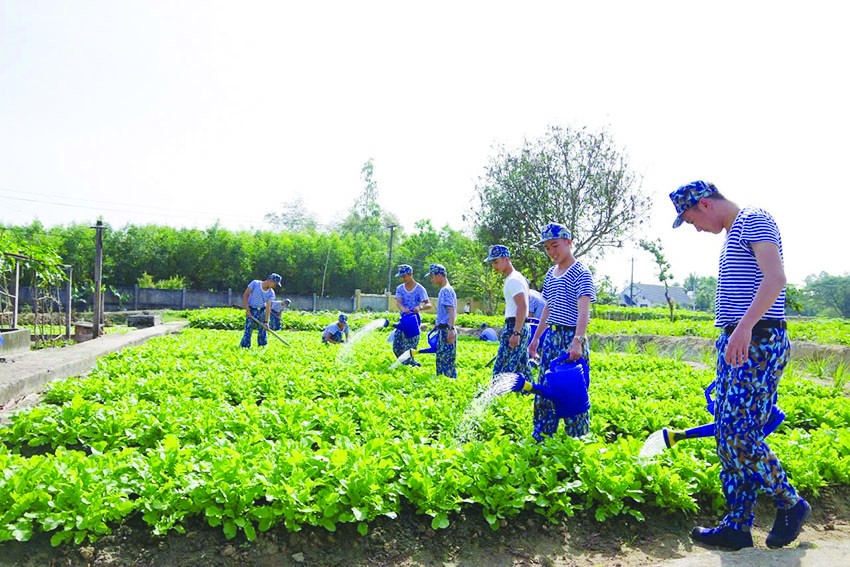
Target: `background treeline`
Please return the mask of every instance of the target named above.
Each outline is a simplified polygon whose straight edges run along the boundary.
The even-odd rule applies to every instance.
[[[625,242],[638,242],[657,263],[659,282],[676,286],[660,240],[643,240],[650,204],[639,177],[631,171],[626,155],[606,132],[551,126],[537,139],[526,139],[517,147],[497,146],[476,186],[476,195],[463,216],[469,227],[463,232],[446,226],[437,230],[429,220],[420,220],[407,232],[394,214],[381,208],[371,158],[361,167],[362,190],[343,218],[323,226],[296,196],[264,217],[269,227],[230,232],[217,224],[202,230],[153,225],[110,226],[105,218],[103,278],[105,286],[178,287],[210,291],[243,290],[249,281],[276,271],[283,276],[283,294],[349,297],[356,288],[368,294],[394,290],[399,281],[394,276],[396,264],[412,264],[416,278],[433,297],[438,293],[425,275],[430,263],[443,263],[460,298],[475,298],[487,314],[497,311],[502,297],[502,277],[482,262],[489,244],[500,243],[511,247],[513,264],[528,278],[532,287],[540,290],[550,261],[538,245],[540,227],[552,221],[565,223],[572,231],[575,255],[591,267],[610,249],[620,248]],[[93,287],[95,234],[88,223],[46,228],[37,221],[25,226],[0,226],[0,252],[14,252],[37,258],[29,265],[32,284],[52,284],[63,276],[58,262],[72,266],[77,290]],[[850,317],[850,275],[836,276],[824,273],[808,277],[804,288],[789,286],[787,304],[791,313]],[[698,309],[713,310],[715,278],[690,275],[677,284],[692,292]],[[616,292],[610,278],[595,276],[599,304],[616,302]],[[0,253],[0,289],[8,280],[12,264]]]
[[[143,281],[160,281],[181,278],[187,288],[209,290],[243,290],[250,280],[264,277],[274,271],[283,275],[285,292],[292,294],[322,293],[333,296],[350,296],[355,288],[367,293],[382,293],[388,282],[388,239],[380,235],[327,233],[312,231],[293,233],[268,230],[232,231],[216,226],[203,230],[151,225],[115,228],[107,225],[103,238],[103,280],[110,285],[131,286]],[[423,221],[413,235],[398,237],[393,250],[393,274],[396,263],[407,263],[413,265],[418,280],[432,292],[436,291],[424,275],[430,263],[439,261],[450,268],[456,289],[461,287],[462,274],[471,274],[462,264],[483,254],[479,245],[463,233],[446,228],[438,231]],[[45,228],[37,221],[29,225],[0,227],[17,240],[39,242],[56,251],[64,263],[74,267],[74,280],[81,285],[91,281],[94,270],[95,243],[94,232],[87,223]],[[479,259],[471,271],[484,273]],[[475,286],[466,281],[464,293],[471,293]],[[390,280],[393,290],[399,279],[392,276]]]

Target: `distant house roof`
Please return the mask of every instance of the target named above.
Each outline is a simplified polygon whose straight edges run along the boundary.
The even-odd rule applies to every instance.
[[[665,296],[665,289],[663,285],[636,283],[633,285],[633,291],[634,297],[630,297],[632,286],[626,286],[618,296],[618,301],[620,305],[629,306],[652,307],[667,306],[667,302]],[[674,286],[670,286],[669,291],[669,295],[677,305],[684,306],[692,306],[694,302],[692,298],[688,296],[686,291],[682,287]]]

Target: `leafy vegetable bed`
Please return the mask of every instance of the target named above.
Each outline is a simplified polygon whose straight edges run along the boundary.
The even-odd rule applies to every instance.
[[[355,522],[363,534],[377,515],[395,516],[405,505],[432,517],[433,528],[445,528],[460,509],[479,510],[493,528],[527,509],[553,519],[581,508],[593,510],[599,521],[624,513],[639,517],[646,506],[688,512],[722,502],[712,441],[684,441],[645,467],[636,458],[646,436],[662,427],[686,428],[709,421],[701,391],[713,377],[684,363],[640,355],[594,354],[593,361],[591,436],[581,441],[559,435],[541,445],[530,440],[532,398],[513,394],[500,398],[474,423],[472,441],[457,439],[470,401],[490,383],[487,362],[494,353],[494,345],[471,339],[459,343],[459,380],[434,377],[432,358],[422,354],[423,367],[387,370],[393,358],[384,329],[365,337],[349,352],[321,343],[317,332],[285,332],[291,348],[272,342],[266,349],[238,349],[239,331],[190,330],[103,358],[92,376],[56,384],[46,396],[46,404],[19,415],[0,434],[0,540],[26,540],[37,530],[52,532],[52,544],[98,538],[130,515],[140,515],[156,534],[184,530],[189,517],[199,516],[231,537],[242,531],[248,539],[278,523],[293,531],[310,524],[333,530],[341,522]],[[769,440],[799,490],[809,494],[828,484],[850,484],[850,402],[835,391],[790,376],[781,386],[780,405],[789,417]]]

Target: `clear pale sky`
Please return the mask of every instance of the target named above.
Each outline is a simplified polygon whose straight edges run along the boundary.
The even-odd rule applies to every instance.
[[[643,237],[659,238],[678,282],[691,273],[715,275],[722,236],[698,234],[690,227],[670,228],[675,214],[667,195],[680,184],[700,178],[715,182],[725,195],[740,205],[756,204],[774,213],[783,231],[786,273],[793,284],[822,271],[837,275],[850,274],[850,255],[842,242],[847,208],[850,117],[847,16],[840,2],[496,2],[382,2],[38,1],[0,0],[0,223],[23,224],[38,219],[47,226],[103,219],[114,227],[148,223],[206,228],[218,219],[225,228],[264,228],[263,216],[299,196],[322,223],[342,218],[361,189],[360,166],[373,157],[381,205],[398,216],[409,233],[419,218],[460,229],[494,144],[513,146],[540,136],[548,124],[608,130],[653,199],[652,219]],[[597,272],[625,284],[635,256],[635,281],[656,282],[654,260],[635,246],[599,262]]]

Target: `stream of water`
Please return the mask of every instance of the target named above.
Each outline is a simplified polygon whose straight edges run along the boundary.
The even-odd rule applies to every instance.
[[[647,439],[641,449],[638,457],[638,461],[643,464],[647,464],[655,457],[663,452],[667,447],[664,438],[664,430],[658,430],[651,434]]]
[[[454,437],[462,443],[469,441],[478,430],[478,422],[496,398],[510,392],[516,382],[517,373],[502,373],[494,376],[488,389],[475,397],[466,409],[454,433]]]
[[[361,340],[370,333],[380,328],[386,327],[386,319],[382,318],[370,322],[350,335],[349,339],[342,347],[337,356],[337,363],[346,363],[351,361],[353,357],[353,349],[357,342]]]

